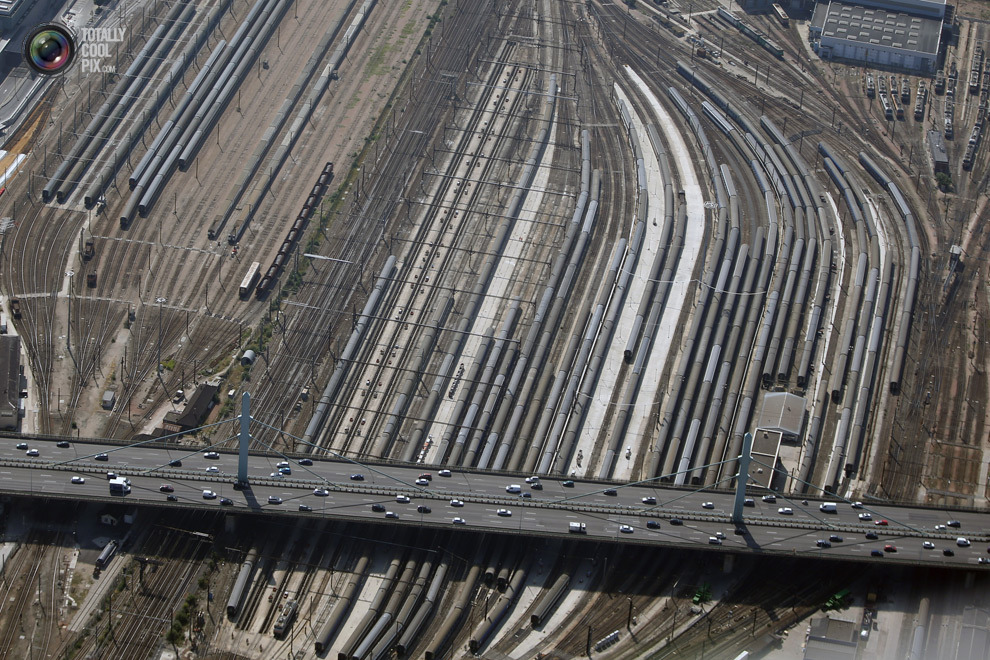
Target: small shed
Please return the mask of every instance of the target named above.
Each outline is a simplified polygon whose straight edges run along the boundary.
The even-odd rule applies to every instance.
[[[946,149],[942,133],[937,131],[929,131],[927,135],[929,148],[933,162],[934,172],[938,172],[949,173],[949,163]]]
[[[101,405],[103,409],[107,410],[111,410],[114,408],[116,401],[116,395],[114,391],[110,390],[107,390],[103,393]]]

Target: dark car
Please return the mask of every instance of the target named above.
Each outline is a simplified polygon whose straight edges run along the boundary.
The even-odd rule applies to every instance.
[[[374,512],[386,512],[386,508],[383,504],[377,503],[371,505],[371,510]]]
[[[830,535],[829,540],[834,543],[835,542],[843,542],[844,538],[840,536],[835,534],[831,534],[833,535]]]
[[[570,488],[574,487],[574,481],[570,480],[566,480],[562,482],[562,486]]]
[[[866,533],[865,538],[871,540],[875,540],[879,538],[877,533],[872,531]]]
[[[64,440],[62,441],[57,442],[57,447],[62,448],[69,448],[71,444],[67,441]]]
[[[312,459],[306,458],[301,458],[303,459],[299,459],[298,464],[302,466],[311,466],[314,464],[313,463]]]
[[[181,467],[182,463],[180,459],[174,459],[169,461],[169,466],[174,467]]]
[[[95,456],[96,461],[97,460],[102,461],[108,461],[108,455],[105,453],[100,453]]]
[[[232,500],[228,498],[220,498],[220,504],[224,506],[233,506],[234,504],[233,500]]]
[[[954,552],[955,551],[950,548],[946,548],[942,551],[944,556],[948,556],[949,557],[954,556]]]
[[[681,519],[677,518],[671,518],[670,520],[670,524],[675,526],[679,526],[683,525],[683,521]]]
[[[417,512],[418,512],[422,514],[428,514],[432,512],[431,508],[429,506],[425,505],[421,505],[417,506]]]
[[[823,539],[819,539],[816,541],[816,545],[820,548],[831,548],[831,542],[827,540]]]
[[[871,556],[876,557],[884,557],[884,553],[881,551],[875,549],[871,551]]]
[[[950,520],[945,523],[949,527],[958,528],[962,527],[960,521],[956,520]]]
[[[312,511],[312,510],[311,506],[304,504],[299,504],[298,506],[298,510],[304,512],[308,512]]]
[[[167,495],[166,500],[172,502],[176,502],[178,501],[178,497],[172,494],[168,494],[170,495]]]
[[[650,520],[646,522],[649,529],[659,529],[661,526],[659,522],[659,521],[654,520]]]
[[[543,486],[542,483],[538,482],[535,482],[529,485],[532,490],[543,490]]]
[[[617,494],[617,490],[613,488],[604,489],[603,494],[609,496],[616,496]]]
[[[742,536],[746,534],[746,530],[744,528],[738,527],[734,529],[734,534],[737,535]]]
[[[355,481],[364,481],[364,475],[359,473],[355,473],[350,475],[350,480]]]

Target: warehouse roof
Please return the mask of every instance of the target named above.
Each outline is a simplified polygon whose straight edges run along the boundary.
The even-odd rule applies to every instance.
[[[823,19],[816,16],[821,21],[823,38],[840,39],[868,46],[883,46],[933,55],[938,51],[942,20],[909,14],[886,9],[845,3],[834,0],[828,4]]]
[[[799,436],[803,427],[805,412],[805,398],[784,392],[766,393],[763,399],[763,404],[756,423],[756,428],[777,431],[787,436]]]

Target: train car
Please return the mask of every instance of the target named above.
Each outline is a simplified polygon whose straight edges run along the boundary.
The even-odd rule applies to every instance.
[[[774,14],[780,23],[783,27],[789,27],[789,18],[782,6],[777,3],[773,3],[771,6]]]
[[[276,621],[273,629],[273,633],[276,638],[283,638],[291,627],[297,613],[298,605],[297,600],[289,600],[283,607],[281,613]]]
[[[260,278],[260,262],[253,262],[246,273],[239,287],[239,294],[241,299],[245,299],[249,297],[252,290],[258,282]]]
[[[99,569],[104,569],[110,563],[118,548],[118,541],[112,539],[104,548],[96,561],[96,567]]]
[[[868,98],[875,98],[876,94],[876,89],[874,79],[872,74],[867,74],[866,85],[866,93]]]

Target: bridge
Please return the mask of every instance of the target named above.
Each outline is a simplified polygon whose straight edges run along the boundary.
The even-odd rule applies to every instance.
[[[986,513],[869,502],[848,502],[836,497],[800,499],[769,491],[672,488],[655,479],[631,484],[545,476],[534,479],[515,474],[403,464],[360,462],[316,448],[317,453],[289,455],[273,451],[250,452],[250,418],[248,394],[242,399],[238,453],[214,446],[194,449],[166,443],[167,437],[126,445],[57,438],[6,437],[0,444],[0,493],[56,499],[117,501],[175,508],[223,508],[231,513],[286,516],[406,526],[444,527],[467,532],[576,537],[569,523],[583,523],[582,537],[591,540],[720,551],[963,567],[990,566],[987,544],[990,519]],[[129,479],[132,490],[126,495],[110,495],[107,473]],[[748,442],[738,463],[748,475]]]

